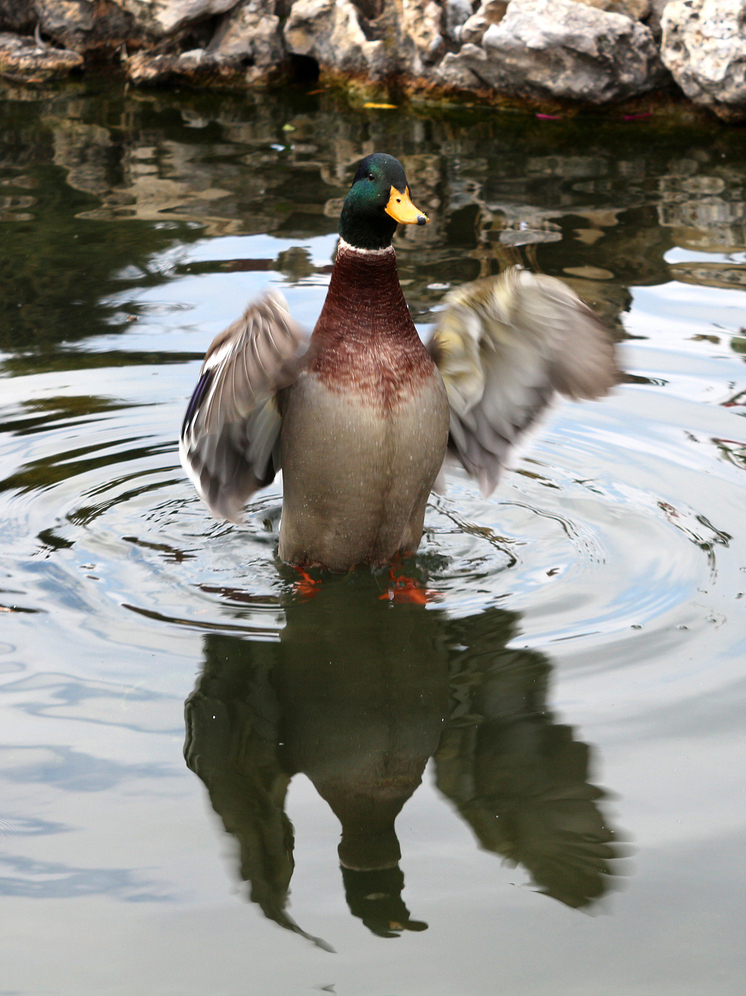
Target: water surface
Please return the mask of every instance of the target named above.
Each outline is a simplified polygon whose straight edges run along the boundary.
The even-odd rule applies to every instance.
[[[746,138],[740,130],[593,119],[552,122],[485,111],[347,111],[325,92],[240,97],[112,89],[6,90],[0,139],[2,581],[0,585],[0,889],[4,895],[3,992],[30,994],[277,994],[329,991],[342,996],[479,996],[483,994],[741,994],[744,990],[746,612],[744,303]],[[304,599],[275,557],[282,481],[259,493],[242,528],[212,521],[177,464],[176,434],[206,346],[265,285],[281,288],[297,318],[311,328],[322,305],[335,248],[337,215],[358,159],[377,148],[400,157],[429,227],[399,232],[396,243],[405,295],[424,337],[448,288],[519,259],[566,280],[604,316],[619,340],[625,383],[599,403],[557,405],[487,499],[456,469],[428,511],[425,540],[414,565],[436,597],[427,607],[389,602],[387,572],[329,580],[315,599]]]

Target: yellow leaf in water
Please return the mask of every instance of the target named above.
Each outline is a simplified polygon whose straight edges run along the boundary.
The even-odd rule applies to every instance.
[[[398,105],[384,103],[366,102],[363,106],[364,108],[385,109],[396,109]]]

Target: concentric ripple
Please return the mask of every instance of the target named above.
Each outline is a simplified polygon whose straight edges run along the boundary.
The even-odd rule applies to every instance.
[[[738,501],[739,471],[725,461],[717,447],[690,442],[681,429],[676,449],[670,445],[668,426],[637,421],[631,416],[642,395],[633,391],[594,405],[565,405],[489,498],[482,498],[461,470],[451,470],[447,495],[432,497],[419,559],[437,603],[456,615],[470,614],[495,603],[525,613],[522,643],[538,646],[670,622],[698,589],[717,578],[719,553],[728,548],[727,505]],[[5,554],[8,564],[3,604],[8,611],[34,613],[57,612],[84,627],[127,629],[132,616],[200,630],[224,629],[271,636],[283,624],[280,602],[288,593],[288,578],[277,569],[276,548],[281,506],[281,480],[259,495],[248,508],[244,526],[215,522],[194,494],[176,459],[175,438],[180,406],[144,398],[122,401],[62,393],[57,375],[50,374],[25,387],[43,387],[38,396],[7,411],[3,426]],[[146,385],[159,369],[128,369],[119,386]],[[720,518],[711,513],[712,480],[703,487],[702,456],[718,483]],[[733,430],[733,414],[717,408],[714,413]],[[174,379],[187,389],[190,364]],[[645,438],[629,434],[636,424],[645,425]],[[685,502],[672,493],[671,482],[690,498]]]

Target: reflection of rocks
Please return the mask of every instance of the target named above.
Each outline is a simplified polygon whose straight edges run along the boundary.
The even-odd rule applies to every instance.
[[[304,772],[336,814],[343,829],[338,849],[350,911],[381,937],[426,927],[412,918],[402,900],[401,850],[395,831],[396,816],[419,785],[427,760],[434,755],[439,788],[457,807],[484,847],[525,866],[540,890],[571,906],[585,906],[607,891],[614,856],[613,835],[596,806],[602,793],[588,782],[589,747],[574,740],[570,728],[553,724],[546,702],[550,663],[535,652],[506,650],[506,644],[515,634],[516,616],[496,608],[457,622],[423,606],[382,602],[376,578],[362,574],[323,584],[311,602],[287,601],[279,643],[242,641],[228,636],[207,636],[205,670],[187,704],[186,760],[207,786],[213,806],[240,847],[240,877],[250,883],[251,897],[271,919],[290,929],[299,930],[284,910],[293,867],[293,831],[283,810],[287,785],[296,772]],[[226,594],[240,603],[242,592]]]
[[[697,263],[675,263],[670,265],[670,274],[673,279],[698,286],[708,286],[723,289],[735,289],[742,290],[746,289],[746,268],[736,264],[705,262]]]
[[[215,187],[213,176],[193,162],[195,149],[180,143],[159,142],[157,146],[141,145],[127,151],[119,163],[125,182],[112,184],[111,179],[111,161],[113,145],[109,131],[98,126],[49,118],[48,123],[54,127],[55,143],[54,162],[68,170],[68,183],[73,188],[95,194],[102,201],[101,206],[82,213],[78,216],[93,219],[128,218],[152,221],[166,219],[172,222],[198,218],[213,232],[225,232],[238,227],[235,220],[211,218],[212,204],[229,197],[229,191]]]
[[[711,161],[710,156],[695,155],[673,159],[666,174],[660,181],[661,196],[658,211],[659,224],[676,230],[671,236],[677,245],[695,250],[729,252],[746,248],[746,205],[743,194],[743,169]]]
[[[237,96],[132,90],[122,103],[121,115],[110,129],[97,100],[66,89],[63,95],[39,96],[37,105],[15,103],[18,125],[7,125],[4,146],[15,165],[53,163],[66,171],[68,186],[97,200],[75,197],[70,206],[79,219],[109,222],[128,219],[156,222],[166,229],[182,222],[209,234],[275,234],[300,246],[304,240],[336,233],[341,204],[358,161],[377,148],[399,156],[411,178],[414,200],[432,217],[429,226],[404,228],[395,236],[401,275],[416,321],[428,322],[448,288],[519,261],[567,280],[614,325],[629,305],[628,284],[651,285],[671,279],[665,255],[673,244],[710,253],[746,247],[746,205],[743,164],[732,144],[725,158],[720,145],[672,143],[669,157],[662,149],[651,150],[634,130],[615,132],[614,143],[585,141],[582,153],[561,129],[555,138],[539,125],[519,124],[506,141],[505,124],[481,118],[456,128],[449,119],[400,117],[395,124],[383,114],[343,114],[335,98],[323,96],[300,112],[265,91],[254,93],[250,102]],[[265,267],[287,272],[292,280],[319,279],[330,259],[313,265],[300,249],[299,266],[289,268],[271,251]],[[26,191],[7,190],[3,210],[7,219],[29,218],[37,209]]]

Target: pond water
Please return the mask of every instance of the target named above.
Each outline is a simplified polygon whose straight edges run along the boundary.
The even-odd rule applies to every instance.
[[[0,131],[1,213],[0,433],[2,562],[0,603],[0,885],[4,907],[1,994],[269,996],[323,992],[354,996],[742,994],[745,990],[746,442],[746,132],[714,125],[595,118],[554,121],[484,110],[347,109],[325,91],[235,96],[125,90],[118,86],[17,89],[5,84]],[[311,328],[322,305],[335,248],[338,211],[358,159],[375,149],[403,159],[415,201],[433,221],[395,238],[404,292],[424,337],[447,289],[518,259],[568,281],[616,330],[625,381],[601,402],[557,405],[486,500],[461,471],[449,472],[447,495],[432,498],[416,569],[436,596],[427,606],[388,602],[385,571],[326,580],[315,599],[302,598],[275,556],[282,482],[258,494],[242,527],[212,521],[179,466],[175,440],[208,342],[267,284],[282,289],[296,318]]]

